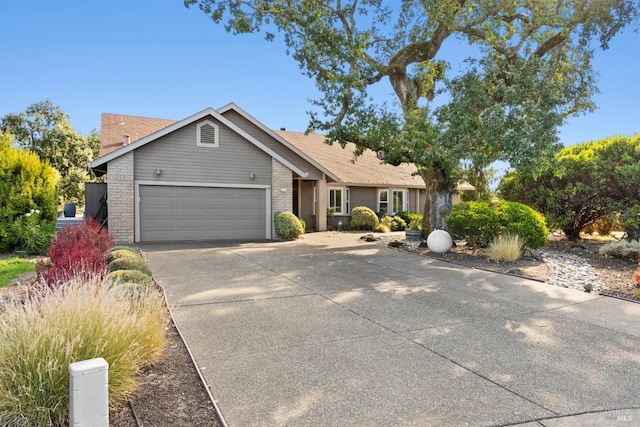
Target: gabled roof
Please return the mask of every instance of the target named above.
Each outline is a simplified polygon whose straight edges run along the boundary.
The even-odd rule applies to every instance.
[[[103,113],[101,119],[101,131],[100,150],[99,155],[103,156],[123,147],[125,145],[138,140],[164,128],[177,122],[176,120],[162,119],[117,114]]]
[[[421,177],[414,174],[417,170],[414,165],[404,164],[395,166],[381,162],[373,151],[367,150],[359,157],[354,158],[355,144],[347,144],[344,149],[339,144],[327,145],[323,135],[284,131],[273,131],[232,102],[217,110],[209,108],[180,121],[103,113],[102,118],[100,153],[101,157],[90,163],[91,168],[98,170],[109,161],[180,128],[210,115],[229,127],[300,175],[306,177],[306,172],[300,170],[229,120],[224,117],[224,113],[233,110],[286,147],[317,168],[332,180],[349,185],[402,187],[413,188],[424,188],[424,183]],[[129,136],[129,145],[123,145],[127,139],[125,135]]]
[[[127,145],[123,146],[108,153],[89,163],[89,167],[95,170],[105,172],[99,168],[112,160],[160,138],[183,127],[198,121],[206,117],[210,116],[229,128],[266,153],[280,162],[299,175],[303,177],[307,176],[307,172],[303,171],[298,167],[282,157],[217,112],[212,108],[208,108],[182,120],[168,125]],[[151,127],[153,123],[147,120],[145,124]],[[101,147],[104,144],[101,138]],[[156,124],[161,125],[158,121]]]
[[[404,164],[395,166],[381,162],[373,151],[365,150],[362,155],[355,158],[353,154],[356,148],[355,144],[349,143],[343,149],[337,142],[332,145],[325,144],[325,136],[317,134],[305,134],[300,132],[276,131],[275,133],[321,164],[328,168],[332,173],[338,177],[340,182],[346,184],[355,184],[365,186],[382,186],[416,188],[424,188],[425,184],[421,177],[413,174],[418,171],[414,165]]]
[[[276,132],[270,129],[238,106],[234,103],[230,103],[218,109],[221,114],[223,114],[231,110],[235,111],[247,120],[267,134],[298,155],[321,171],[330,178],[335,181],[339,181],[339,178],[332,173],[324,164],[320,163],[312,157],[282,137]]]

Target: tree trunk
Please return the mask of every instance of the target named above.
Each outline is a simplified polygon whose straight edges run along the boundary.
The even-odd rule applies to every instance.
[[[452,209],[452,197],[454,189],[443,170],[434,168],[433,170],[425,171],[421,172],[422,177],[425,182],[427,190],[427,198],[424,209],[423,228],[423,234],[428,234],[435,229],[446,230],[446,221]]]

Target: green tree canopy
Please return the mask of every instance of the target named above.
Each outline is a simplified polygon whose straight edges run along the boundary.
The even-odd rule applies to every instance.
[[[594,52],[591,42],[597,40],[602,48],[624,26],[638,18],[639,0],[480,0],[406,0],[389,5],[381,0],[185,0],[186,7],[197,4],[201,10],[234,34],[249,33],[264,30],[269,41],[279,32],[283,34],[287,49],[306,75],[314,79],[323,97],[315,100],[309,130],[325,133],[328,142],[354,142],[361,150],[368,149],[384,152],[386,163],[415,163],[429,191],[425,220],[429,229],[446,227],[446,217],[451,209],[451,195],[459,178],[461,160],[469,160],[482,169],[497,160],[505,160],[520,168],[536,168],[540,157],[550,158],[557,147],[557,128],[567,116],[593,109],[591,96],[596,90],[591,62]],[[475,45],[478,54],[468,60],[468,68],[457,75],[444,55],[443,44],[453,38]],[[382,80],[388,80],[396,97],[392,104],[370,98],[368,89]]]
[[[498,188],[500,195],[507,200],[516,201],[529,205],[543,213],[552,228],[561,228],[569,238],[578,238],[581,230],[588,224],[601,217],[616,212],[625,213],[635,205],[640,205],[640,133],[632,137],[619,136],[567,147],[558,152],[548,168],[535,176],[531,174],[514,171],[506,175],[502,180]]]
[[[83,203],[84,197],[84,183],[96,180],[88,168],[88,163],[96,157],[99,147],[99,138],[96,131],[87,136],[83,136],[76,132],[70,122],[68,116],[58,107],[49,100],[33,103],[22,113],[8,114],[0,119],[0,128],[10,130],[19,146],[31,150],[39,156],[42,161],[47,160],[61,174],[60,187],[60,196],[65,202]]]

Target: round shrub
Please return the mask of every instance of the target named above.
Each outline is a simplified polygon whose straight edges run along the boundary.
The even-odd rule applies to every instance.
[[[457,238],[464,238],[470,246],[486,247],[499,233],[501,226],[500,222],[497,216],[493,211],[491,205],[486,202],[479,201],[475,202],[465,202],[454,205],[452,211],[447,220],[447,227],[449,232]]]
[[[525,245],[531,248],[539,248],[547,243],[548,230],[543,216],[528,206],[514,202],[502,201],[492,204],[482,201],[456,204],[447,220],[447,226],[450,233],[459,238],[465,238],[470,246],[486,247],[501,233],[508,233],[517,235],[523,240]]]
[[[360,206],[353,209],[351,215],[350,227],[354,229],[374,230],[378,226],[379,222],[378,217],[374,211],[367,207]]]
[[[518,235],[524,242],[525,246],[535,249],[546,245],[549,233],[544,216],[530,207],[517,202],[499,201],[493,207],[499,218],[502,226],[502,232]]]
[[[274,213],[274,223],[276,234],[284,239],[295,239],[304,233],[304,229],[300,221],[293,213],[286,211],[279,211]]]
[[[124,258],[139,258],[140,254],[132,250],[128,250],[121,249],[113,251],[108,251],[106,255],[106,262],[109,263],[117,259]]]
[[[126,251],[137,254],[139,253],[135,249],[128,246],[122,245],[117,245],[112,247],[106,252],[108,253],[116,251],[122,251],[120,250]]]
[[[137,270],[148,275],[152,275],[152,271],[148,265],[141,256],[127,256],[125,257],[117,258],[107,264],[107,272],[112,272],[120,270]]]
[[[138,270],[117,270],[111,272],[107,274],[106,279],[116,282],[125,283],[137,283],[143,285],[152,285],[152,277]]]

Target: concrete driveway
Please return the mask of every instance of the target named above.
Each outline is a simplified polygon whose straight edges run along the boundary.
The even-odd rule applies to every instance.
[[[298,241],[212,244],[152,244],[140,246],[160,283],[166,290],[173,315],[229,426],[410,426],[519,425],[535,426],[640,425],[640,305],[432,260],[359,240],[357,234],[313,233]]]

